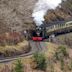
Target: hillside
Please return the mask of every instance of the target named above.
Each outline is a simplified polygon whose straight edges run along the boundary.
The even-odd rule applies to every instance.
[[[7,32],[10,31],[19,31],[17,32],[22,31],[25,29],[28,29],[33,27],[33,20],[31,16],[34,6],[37,1],[38,0],[0,0],[0,27],[1,27],[0,31]],[[51,22],[52,21],[63,20],[67,19],[72,16],[72,0],[68,0],[65,2],[63,2],[61,6],[63,6],[61,8],[57,8],[57,9],[53,11],[53,10],[48,11],[48,12],[45,17],[46,21]],[[1,33],[3,32],[0,32]]]
[[[6,27],[6,29],[1,29],[5,31],[8,31],[6,29],[10,30],[10,31],[15,31],[16,30],[16,31],[22,31],[24,28],[29,28],[29,26],[32,26],[32,18],[31,18],[32,11],[35,3],[35,4],[36,0],[0,0],[0,25],[1,27]],[[28,25],[30,23],[30,25]],[[6,25],[6,26],[3,25]],[[7,27],[6,26],[7,26]],[[7,28],[8,27],[8,28]]]
[[[58,21],[67,20],[72,18],[72,0],[66,0],[68,1],[62,2],[60,9],[59,6],[57,9],[48,11],[45,17],[45,18],[47,22]]]

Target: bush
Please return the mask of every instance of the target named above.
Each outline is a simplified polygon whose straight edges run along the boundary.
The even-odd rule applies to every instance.
[[[34,63],[35,61],[37,65],[36,66],[37,69],[44,70],[46,69],[46,60],[44,54],[40,53],[35,53],[33,57],[34,57]]]
[[[66,50],[66,47],[62,46],[60,46],[59,48],[60,52],[64,55],[62,56],[68,56],[68,54]]]
[[[64,70],[64,60],[62,60],[64,59],[60,60],[61,64],[61,70]]]
[[[14,71],[17,72],[23,72],[23,66],[21,62],[21,60],[17,60],[17,62],[16,62]]]
[[[56,60],[60,60],[64,58],[65,57],[69,57],[69,56],[65,47],[64,46],[60,46],[57,50],[55,54],[55,56]]]
[[[47,63],[48,61],[48,66],[47,64],[48,68],[48,71],[46,72],[54,72],[54,62],[52,58],[50,59],[48,59]]]
[[[72,70],[72,60],[71,58],[68,64],[68,68],[71,72]]]

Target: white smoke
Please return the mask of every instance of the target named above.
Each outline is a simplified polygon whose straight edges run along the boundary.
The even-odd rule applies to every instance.
[[[52,9],[56,9],[57,5],[58,7],[62,1],[63,0],[39,0],[36,4],[32,14],[32,18],[33,17],[36,24],[38,26],[42,24],[43,24],[44,18],[45,15],[48,10]]]

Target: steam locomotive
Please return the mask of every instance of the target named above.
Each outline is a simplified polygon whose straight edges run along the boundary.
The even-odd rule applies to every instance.
[[[44,26],[42,25],[40,26],[36,26],[36,29],[32,31],[32,40],[35,41],[41,41],[45,39],[46,37],[46,30]]]

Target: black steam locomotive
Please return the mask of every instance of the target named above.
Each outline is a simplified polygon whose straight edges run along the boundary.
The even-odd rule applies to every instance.
[[[36,29],[32,31],[32,40],[35,41],[41,41],[45,39],[46,37],[46,30],[44,26],[42,25],[40,26],[36,26]]]

